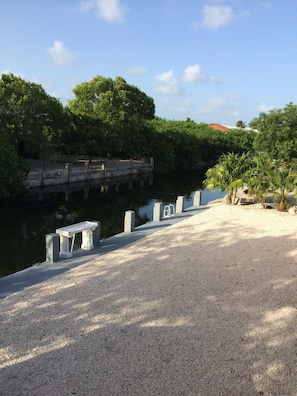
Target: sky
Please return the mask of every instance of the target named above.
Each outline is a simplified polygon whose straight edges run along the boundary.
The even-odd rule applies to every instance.
[[[63,0],[0,0],[0,73],[12,73],[26,80],[40,84],[49,95],[57,97],[66,107],[68,100],[74,98],[73,89],[78,84],[89,81],[97,75],[114,78],[120,76],[155,100],[156,116],[170,120],[185,120],[189,118],[197,122],[212,123],[234,126],[239,119],[247,124],[262,112],[268,112],[273,109],[282,109],[290,102],[297,103],[297,0]]]

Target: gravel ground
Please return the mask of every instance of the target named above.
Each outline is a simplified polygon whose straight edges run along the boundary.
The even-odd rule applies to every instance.
[[[125,248],[107,254],[56,277],[26,289],[0,301],[0,396],[129,395],[168,395],[237,396],[262,395],[297,396],[297,251],[296,216],[271,210],[258,209],[254,206],[229,206],[216,202],[192,217],[147,237]]]

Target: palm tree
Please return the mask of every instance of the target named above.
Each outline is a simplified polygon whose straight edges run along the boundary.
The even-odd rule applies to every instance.
[[[236,204],[236,197],[238,189],[242,187],[244,182],[243,178],[246,172],[251,166],[251,158],[249,153],[244,153],[240,155],[232,153],[228,153],[221,156],[217,165],[212,168],[208,169],[206,173],[206,178],[203,183],[206,189],[212,190],[219,189],[222,191],[226,192],[226,200],[228,204]]]
[[[236,124],[236,127],[239,128],[244,129],[246,127],[246,123],[241,120],[238,120]]]
[[[271,173],[270,186],[273,195],[277,202],[277,210],[282,211],[286,211],[288,206],[290,193],[296,196],[297,194],[297,172],[292,169],[288,167],[283,163],[277,162],[274,167]]]
[[[262,153],[264,154],[253,156],[251,164],[251,168],[247,170],[247,171],[244,177],[246,182],[248,186],[248,190],[249,194],[255,197],[256,201],[264,205],[264,200],[267,195],[270,191],[271,183],[271,173],[274,166],[274,160],[266,153]]]

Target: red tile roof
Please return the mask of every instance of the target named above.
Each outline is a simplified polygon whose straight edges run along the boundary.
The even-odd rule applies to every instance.
[[[220,130],[220,131],[224,132],[228,130],[229,130],[229,128],[220,124],[214,123],[208,124],[211,125],[209,126],[216,130]]]

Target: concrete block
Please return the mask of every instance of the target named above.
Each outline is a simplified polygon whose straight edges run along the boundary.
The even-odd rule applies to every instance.
[[[162,217],[163,205],[161,202],[157,202],[154,204],[153,213],[153,221],[161,221]]]
[[[184,210],[184,196],[178,196],[176,203],[176,213],[182,213]]]
[[[59,235],[55,233],[51,233],[46,235],[46,261],[52,263],[58,261],[59,261],[59,252],[60,248],[59,243]]]
[[[124,232],[132,232],[134,231],[135,223],[135,211],[130,210],[125,212],[124,225]]]
[[[197,191],[194,193],[193,206],[199,206],[201,205],[202,191]]]

